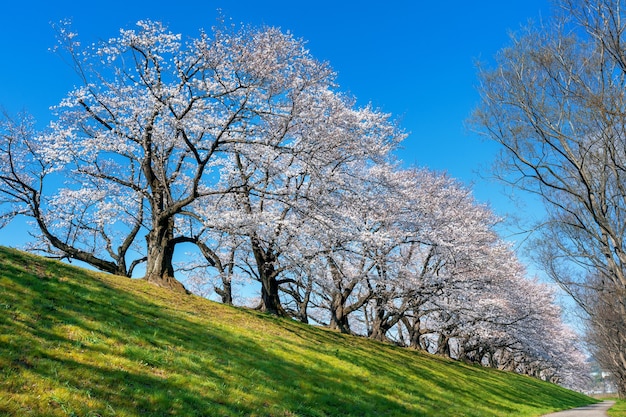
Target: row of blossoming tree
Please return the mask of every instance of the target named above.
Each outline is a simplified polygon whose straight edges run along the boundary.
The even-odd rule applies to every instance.
[[[104,271],[129,277],[143,274],[148,282],[184,292],[207,282],[224,303],[233,304],[233,289],[242,282],[258,282],[258,305],[261,310],[431,352],[571,384],[582,365],[582,355],[572,345],[573,334],[563,324],[550,287],[527,278],[524,268],[494,230],[498,220],[487,208],[474,202],[469,191],[451,178],[425,170],[403,168],[391,155],[405,135],[388,116],[370,107],[358,107],[352,98],[338,91],[330,66],[311,57],[303,42],[274,28],[219,28],[185,41],[156,22],[142,21],[136,30],[122,30],[120,36],[104,43],[82,46],[66,25],[59,28],[60,48],[69,56],[82,83],[55,108],[56,118],[41,132],[27,116],[5,116],[1,130],[0,171],[3,217],[6,222],[19,215],[33,219],[39,237],[33,248],[56,256],[79,260]],[[197,257],[184,259],[189,278],[185,288],[175,266],[183,244],[194,247]]]

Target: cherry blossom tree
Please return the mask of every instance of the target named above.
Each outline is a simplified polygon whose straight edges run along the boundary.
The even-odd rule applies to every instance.
[[[397,215],[386,214],[387,222],[380,230],[387,234],[384,240],[379,238],[380,245],[372,250],[371,258],[376,259],[377,274],[370,282],[376,293],[369,304],[369,332],[374,338],[385,340],[389,331],[402,322],[407,325],[408,337],[416,345],[419,335],[425,335],[425,329],[416,327],[422,322],[427,310],[430,317],[436,309],[457,323],[461,320],[452,315],[451,300],[455,297],[467,297],[472,285],[484,286],[484,273],[491,267],[490,263],[482,260],[480,255],[499,239],[491,228],[499,221],[486,207],[476,204],[471,195],[470,191],[451,178],[422,170],[395,171],[393,192],[384,207]]]
[[[367,335],[380,340],[387,340],[391,329],[403,322],[415,347],[426,329],[419,324],[422,318],[436,310],[451,313],[450,298],[465,298],[473,286],[485,287],[485,271],[496,270],[498,263],[495,256],[488,259],[479,256],[499,241],[492,229],[497,220],[490,211],[474,202],[469,191],[450,178],[424,170],[403,170],[396,166],[379,164],[362,173],[360,185],[352,187],[353,193],[343,193],[341,197],[342,206],[334,213],[333,227],[323,241],[326,249],[316,261],[322,274],[316,281],[315,290],[329,314],[329,326],[345,332],[352,332],[348,316],[358,313],[367,330]],[[448,304],[434,303],[435,299],[448,300]]]
[[[15,122],[6,116],[0,130],[0,186],[2,220],[25,214],[34,220],[41,236],[39,248],[59,256],[78,259],[107,272],[130,276],[142,264],[148,282],[180,291],[187,291],[176,275],[183,271],[190,276],[189,287],[207,296],[206,282],[225,304],[234,303],[233,286],[250,279],[259,289],[259,310],[320,323],[342,332],[352,332],[478,363],[507,368],[548,379],[557,379],[567,361],[548,360],[554,356],[572,357],[562,345],[556,349],[538,339],[537,332],[552,328],[561,337],[558,314],[549,298],[538,296],[543,287],[527,280],[514,255],[494,231],[498,220],[487,207],[476,203],[469,189],[447,176],[422,169],[405,169],[391,155],[404,135],[389,116],[369,106],[358,107],[353,98],[339,92],[330,66],[313,58],[301,40],[273,28],[220,28],[187,40],[157,22],[140,21],[136,30],[121,30],[120,35],[106,42],[83,46],[69,27],[60,28],[60,41],[82,82],[55,108],[57,117],[44,132],[36,132],[27,118]],[[175,265],[175,251],[183,245],[193,245],[197,257]]]
[[[18,121],[5,114],[0,129],[0,183],[0,203],[3,209],[2,219],[7,222],[20,215],[30,218],[35,224],[38,231],[34,233],[36,240],[30,244],[33,249],[42,250],[60,258],[67,257],[82,261],[106,272],[131,277],[135,267],[145,261],[145,256],[137,251],[136,239],[141,229],[144,215],[140,196],[136,193],[99,180],[81,182],[73,175],[64,176],[65,183],[70,187],[50,192],[58,183],[67,156],[58,147],[55,136],[48,132],[39,133],[34,130],[34,120],[23,114]],[[130,255],[135,257],[129,262]]]
[[[387,116],[368,108],[355,108],[353,101],[335,91],[334,74],[327,64],[315,60],[305,48],[304,42],[273,28],[216,29],[212,37],[202,32],[198,38],[185,41],[158,22],[140,21],[137,30],[121,30],[120,36],[103,43],[82,47],[74,33],[63,26],[60,31],[61,46],[70,56],[83,85],[70,93],[57,108],[58,119],[51,123],[45,139],[54,144],[46,151],[49,159],[56,159],[59,171],[72,176],[76,184],[93,184],[118,190],[145,235],[145,244],[137,241],[138,230],[128,239],[145,247],[146,279],[161,286],[184,289],[174,276],[173,259],[176,244],[201,241],[189,233],[189,224],[204,225],[204,219],[194,209],[201,206],[214,211],[212,196],[236,195],[238,216],[258,216],[259,222],[274,231],[287,223],[297,186],[305,189],[311,177],[318,181],[353,155],[363,155],[366,149],[383,154],[401,136]],[[277,273],[273,266],[279,254],[271,240],[253,228],[246,232],[257,265],[256,272],[262,284],[264,309],[279,312]],[[94,219],[98,195],[72,188],[58,192],[56,202],[60,206],[73,199],[78,211],[90,212]],[[44,233],[49,243],[69,257],[77,256],[72,247],[64,246]]]
[[[245,262],[247,273],[261,283],[261,310],[276,314],[283,314],[280,298],[281,285],[298,284],[294,270],[300,268],[296,262],[311,255],[313,249],[302,243],[301,235],[309,228],[323,228],[327,222],[322,204],[327,194],[340,192],[341,187],[352,186],[355,180],[346,183],[345,178],[354,176],[351,166],[361,161],[384,160],[395,145],[403,136],[389,120],[389,116],[367,108],[355,109],[353,101],[329,91],[328,85],[315,83],[292,94],[284,103],[285,116],[268,123],[269,132],[258,131],[260,146],[237,146],[221,173],[221,180],[233,191],[229,206],[223,204],[219,220],[211,226],[238,236],[246,242],[248,258]],[[298,294],[291,289],[292,296]]]
[[[198,251],[187,253],[183,260],[178,262],[176,270],[186,274],[186,282],[191,292],[209,299],[213,293],[217,294],[221,302],[228,305],[234,305],[234,285],[243,284],[245,280],[240,279],[237,261],[243,242],[235,236],[213,229],[205,227],[195,231],[191,224],[186,235],[191,237],[181,239],[196,246]]]
[[[408,233],[400,234],[392,226],[401,208],[395,202],[403,200],[403,196],[392,197],[402,190],[396,187],[398,180],[393,178],[401,171],[395,164],[381,164],[369,166],[361,166],[357,181],[351,180],[351,187],[344,187],[341,193],[334,194],[335,201],[329,200],[326,205],[332,208],[328,213],[330,227],[320,231],[317,236],[320,249],[320,255],[315,262],[320,275],[316,281],[314,290],[320,298],[320,306],[328,312],[328,324],[331,328],[346,332],[352,332],[348,316],[358,311],[373,297],[382,293],[383,266],[382,259],[384,254],[389,254],[408,239]]]
[[[564,327],[552,290],[545,285],[527,278],[526,271],[508,244],[504,243],[494,229],[500,220],[485,206],[475,203],[469,190],[451,178],[424,170],[403,170],[395,166],[376,165],[363,179],[362,188],[355,189],[355,197],[344,196],[343,222],[334,221],[338,228],[347,232],[342,241],[336,240],[321,262],[327,278],[315,283],[329,313],[331,327],[347,332],[355,331],[354,321],[363,323],[365,334],[379,340],[390,341],[454,358],[507,369],[555,382],[577,383],[573,369],[585,372],[583,357],[576,347],[574,334]],[[341,236],[334,230],[333,237]]]

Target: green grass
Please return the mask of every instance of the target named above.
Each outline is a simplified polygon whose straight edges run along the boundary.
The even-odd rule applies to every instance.
[[[306,325],[163,290],[141,281],[97,273],[0,247],[0,416],[265,416],[284,417],[367,416],[533,416],[589,403],[592,399],[528,377],[491,370]]]
[[[617,402],[616,403],[608,412],[609,417],[626,417],[626,400],[623,400],[611,399]]]

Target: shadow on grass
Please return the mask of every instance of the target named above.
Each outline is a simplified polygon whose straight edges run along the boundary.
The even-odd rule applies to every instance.
[[[0,323],[3,334],[11,334],[0,348],[6,366],[4,382],[0,382],[0,389],[11,395],[23,396],[28,394],[26,386],[36,386],[45,393],[37,407],[14,404],[15,415],[29,415],[28,410],[45,410],[51,415],[116,415],[159,416],[170,415],[193,416],[232,416],[247,415],[321,416],[416,415],[414,410],[410,410],[392,400],[361,389],[349,378],[343,382],[342,376],[330,367],[312,372],[310,367],[271,352],[271,338],[265,344],[259,343],[238,330],[212,327],[187,312],[179,312],[151,302],[140,294],[114,289],[105,283],[91,278],[88,273],[55,264],[44,269],[27,256],[11,253],[12,264],[0,266],[0,302],[9,313]]]
[[[570,398],[557,391],[558,398],[532,398],[543,390],[536,381],[521,377],[514,387],[506,386],[506,380],[484,370],[394,347],[248,311],[186,299],[146,284],[113,277],[94,279],[91,273],[0,247],[0,296],[0,338],[0,397],[13,398],[7,402],[0,401],[0,414],[11,416],[45,415],[56,416],[98,415],[103,416],[312,416],[483,416],[516,415],[516,406],[564,408],[581,404],[581,397]]]
[[[360,368],[369,370],[378,380],[377,388],[380,394],[386,397],[393,397],[400,403],[420,403],[427,410],[425,415],[486,416],[504,416],[537,415],[547,412],[566,409],[588,404],[594,400],[582,394],[570,391],[553,384],[548,384],[530,377],[486,368],[387,344],[383,344],[367,339],[361,339],[332,332],[323,329],[298,326],[285,321],[283,325],[289,331],[313,344],[318,340],[328,341],[328,346],[344,348],[334,352],[337,357]]]

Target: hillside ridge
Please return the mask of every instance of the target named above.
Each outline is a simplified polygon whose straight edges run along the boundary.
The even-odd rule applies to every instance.
[[[158,288],[146,282],[87,270],[0,246],[0,416],[303,416],[536,416],[593,402],[590,398],[532,378],[466,364],[309,325]]]

